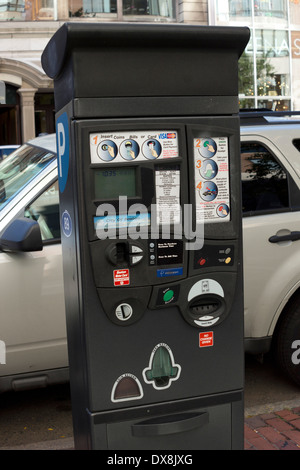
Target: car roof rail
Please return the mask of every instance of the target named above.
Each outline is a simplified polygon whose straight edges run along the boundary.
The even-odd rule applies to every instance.
[[[282,124],[289,124],[293,122],[300,122],[300,111],[275,111],[268,109],[262,108],[257,109],[240,109],[239,113],[240,117],[241,125],[254,125],[263,124],[268,125],[281,123]]]

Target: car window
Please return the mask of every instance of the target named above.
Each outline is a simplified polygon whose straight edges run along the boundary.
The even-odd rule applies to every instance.
[[[4,160],[0,162],[0,210],[35,176],[47,166],[52,161],[56,158],[54,154],[46,150],[28,145],[24,145],[18,149]]]
[[[33,202],[25,209],[25,217],[27,217],[38,222],[40,227],[43,241],[50,241],[60,239],[59,205],[59,192],[58,181],[56,181]]]
[[[295,147],[299,152],[300,150],[300,139],[294,139],[292,142]]]
[[[289,202],[288,179],[285,171],[272,154],[265,146],[260,143],[254,142],[243,142],[241,145],[241,165],[242,187],[242,198],[243,212],[250,214],[257,215],[262,212],[278,210],[282,210],[289,207]]]
[[[0,146],[0,161],[4,160],[10,154],[20,146],[18,145],[14,146]]]

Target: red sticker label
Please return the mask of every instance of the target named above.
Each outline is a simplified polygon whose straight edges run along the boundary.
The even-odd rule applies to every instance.
[[[113,275],[114,273],[114,286],[119,286],[128,285],[130,284],[129,275],[129,269],[122,269],[118,270],[114,270]]]
[[[206,347],[213,346],[213,332],[211,331],[209,332],[207,332],[199,333],[199,347]]]

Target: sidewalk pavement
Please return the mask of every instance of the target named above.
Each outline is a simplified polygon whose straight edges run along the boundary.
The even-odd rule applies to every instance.
[[[300,399],[296,401],[292,400],[281,403],[275,403],[258,407],[246,408],[245,411],[244,434],[244,450],[300,450]],[[59,439],[9,447],[0,447],[0,451],[3,450],[74,450],[74,443],[73,438],[63,438]]]
[[[281,403],[275,403],[261,407],[249,408],[245,410],[244,439],[244,450],[300,450],[300,400],[292,400]]]

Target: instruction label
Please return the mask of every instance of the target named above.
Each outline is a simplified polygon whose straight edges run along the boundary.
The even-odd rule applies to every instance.
[[[164,169],[162,170],[156,170],[155,175],[156,194],[157,224],[163,225],[164,224],[176,224],[180,223],[181,216],[180,199],[180,171],[176,169]]]
[[[178,133],[174,131],[159,130],[161,131],[144,130],[146,131],[106,132],[108,133],[90,133],[90,147],[91,163],[117,163],[137,160],[161,160],[167,158],[174,158],[178,157]]]
[[[202,137],[200,138],[195,138],[193,143],[194,153],[195,194],[196,206],[196,217],[197,223],[218,222],[225,222],[230,220],[230,198],[229,175],[229,162],[228,137]]]

